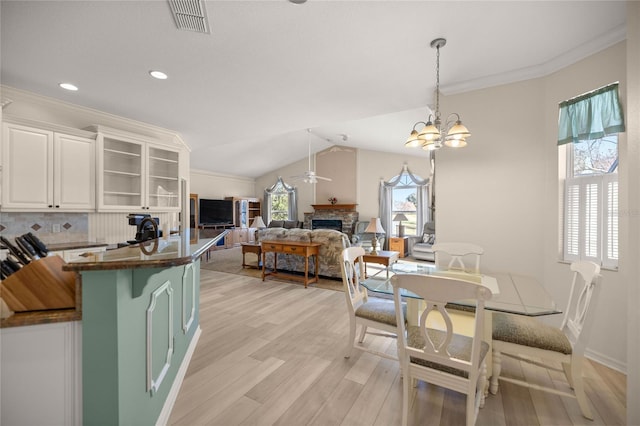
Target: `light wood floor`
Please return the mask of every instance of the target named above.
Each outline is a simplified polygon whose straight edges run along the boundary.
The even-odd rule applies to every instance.
[[[170,418],[170,425],[373,425],[388,426],[400,424],[402,391],[398,363],[356,350],[350,359],[344,358],[348,321],[344,293],[275,281],[267,281],[202,269],[200,315],[202,334]],[[586,390],[595,415],[593,423],[582,417],[575,400],[503,383],[497,395],[489,395],[477,421],[477,425],[625,425],[626,377],[620,373],[587,360],[585,375]],[[454,392],[420,383],[413,393],[409,425],[464,425],[464,397]],[[561,376],[505,358],[502,374],[550,383],[560,388],[568,387]],[[365,342],[392,354],[396,345],[388,338],[368,336]]]

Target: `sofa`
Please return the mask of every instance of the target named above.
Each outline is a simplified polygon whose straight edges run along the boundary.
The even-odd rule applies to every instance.
[[[272,240],[321,243],[318,259],[319,265],[319,275],[323,277],[338,278],[342,278],[341,267],[341,261],[342,251],[351,245],[347,235],[339,231],[326,229],[319,229],[313,230],[305,229],[267,228],[258,230],[258,235],[259,241],[263,241]],[[277,263],[279,271],[304,273],[304,257],[298,255],[282,253],[277,253]],[[266,268],[273,269],[274,253],[268,253],[266,259]],[[315,272],[315,257],[309,258],[309,272]]]
[[[301,221],[289,220],[273,220],[268,224],[268,228],[286,228],[284,229],[302,228],[303,226],[303,222]]]
[[[351,241],[352,245],[356,246],[360,246],[364,248],[367,253],[373,248],[371,242],[375,233],[365,232],[365,230],[370,222],[368,221],[359,221],[355,223],[354,230]],[[377,238],[378,241],[377,250],[384,250],[385,235],[379,234]]]
[[[428,261],[435,262],[435,253],[432,248],[435,243],[435,222],[427,222],[424,226],[422,236],[418,243],[414,244],[412,250],[411,254],[413,258],[420,260],[424,260]]]

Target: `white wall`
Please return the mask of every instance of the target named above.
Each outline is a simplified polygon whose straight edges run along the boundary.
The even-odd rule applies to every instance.
[[[190,175],[190,192],[198,195],[199,198],[220,199],[227,197],[256,197],[261,198],[261,194],[256,194],[254,179],[237,176],[218,174],[206,171],[192,169]]]
[[[458,112],[472,134],[465,149],[443,148],[436,153],[436,237],[440,241],[471,241],[484,247],[483,268],[496,271],[512,271],[527,275],[540,276],[540,266],[542,262],[542,219],[544,183],[544,159],[540,135],[542,118],[540,80],[496,87],[451,97],[444,97],[442,113]]]
[[[640,424],[640,405],[636,402],[640,400],[640,334],[637,329],[640,322],[640,312],[638,308],[640,300],[640,285],[638,277],[640,276],[640,3],[633,1],[628,2],[627,43],[627,143],[623,146],[625,162],[621,164],[620,172],[625,185],[620,187],[624,195],[621,201],[620,225],[623,232],[620,238],[623,246],[628,248],[628,252],[621,254],[621,279],[628,284],[627,317],[628,330],[627,388],[627,424]],[[620,319],[624,319],[624,315],[619,315]]]

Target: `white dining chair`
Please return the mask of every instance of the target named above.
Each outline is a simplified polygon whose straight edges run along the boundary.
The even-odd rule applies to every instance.
[[[572,264],[573,278],[569,294],[569,299],[560,328],[545,324],[531,317],[494,313],[493,318],[492,342],[493,348],[493,373],[490,385],[490,393],[495,394],[498,390],[498,379],[519,385],[577,399],[582,414],[585,418],[593,420],[593,416],[587,400],[582,379],[582,364],[590,330],[594,321],[595,307],[600,287],[601,278],[599,265],[588,261],[580,261]],[[500,377],[501,369],[501,362],[503,355],[551,370],[563,372],[573,392],[565,392],[558,389],[508,377]],[[562,364],[562,369],[554,367],[551,363]]]
[[[342,276],[349,318],[349,338],[345,358],[350,358],[353,348],[378,355],[387,358],[397,360],[398,358],[376,350],[365,345],[364,340],[366,334],[393,338],[397,342],[396,336],[398,331],[396,323],[396,314],[393,300],[373,297],[369,297],[366,288],[360,285],[360,281],[365,277],[363,257],[366,251],[361,247],[350,247],[343,250],[342,255]],[[355,341],[357,325],[361,326],[357,345]],[[402,309],[406,312],[406,306],[403,302]],[[379,331],[371,331],[370,328]]]
[[[480,260],[481,256],[484,252],[483,248],[475,244],[463,242],[443,242],[434,244],[432,248],[435,254],[435,261],[436,267],[451,270],[460,270],[465,272],[480,273]],[[465,264],[465,260],[473,260],[473,266]]]
[[[401,369],[403,373],[403,390],[402,425],[407,426],[410,394],[410,387],[416,379],[459,392],[466,395],[466,425],[474,425],[479,409],[484,405],[484,392],[486,381],[486,369],[485,360],[490,345],[482,340],[484,329],[485,301],[491,299],[491,291],[486,287],[474,283],[441,276],[410,274],[396,274],[391,279],[396,307],[397,322],[399,326],[398,340],[402,349],[399,353]],[[463,334],[457,329],[447,307],[447,303],[455,300],[475,300],[477,308],[474,314],[475,321],[471,336]],[[417,326],[405,325],[406,311],[397,308],[401,305],[401,293],[403,288],[423,298],[427,307],[421,314]],[[430,324],[439,324],[438,329]]]

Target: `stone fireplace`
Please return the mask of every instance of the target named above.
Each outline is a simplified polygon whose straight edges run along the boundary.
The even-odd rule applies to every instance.
[[[359,219],[359,214],[356,210],[356,204],[323,204],[319,205],[312,205],[315,212],[304,212],[304,223],[303,227],[306,229],[338,229],[337,221],[341,221],[341,232],[346,233],[351,240],[352,233],[355,224]]]
[[[311,229],[331,229],[335,230],[342,231],[342,220],[338,219],[311,219]]]

